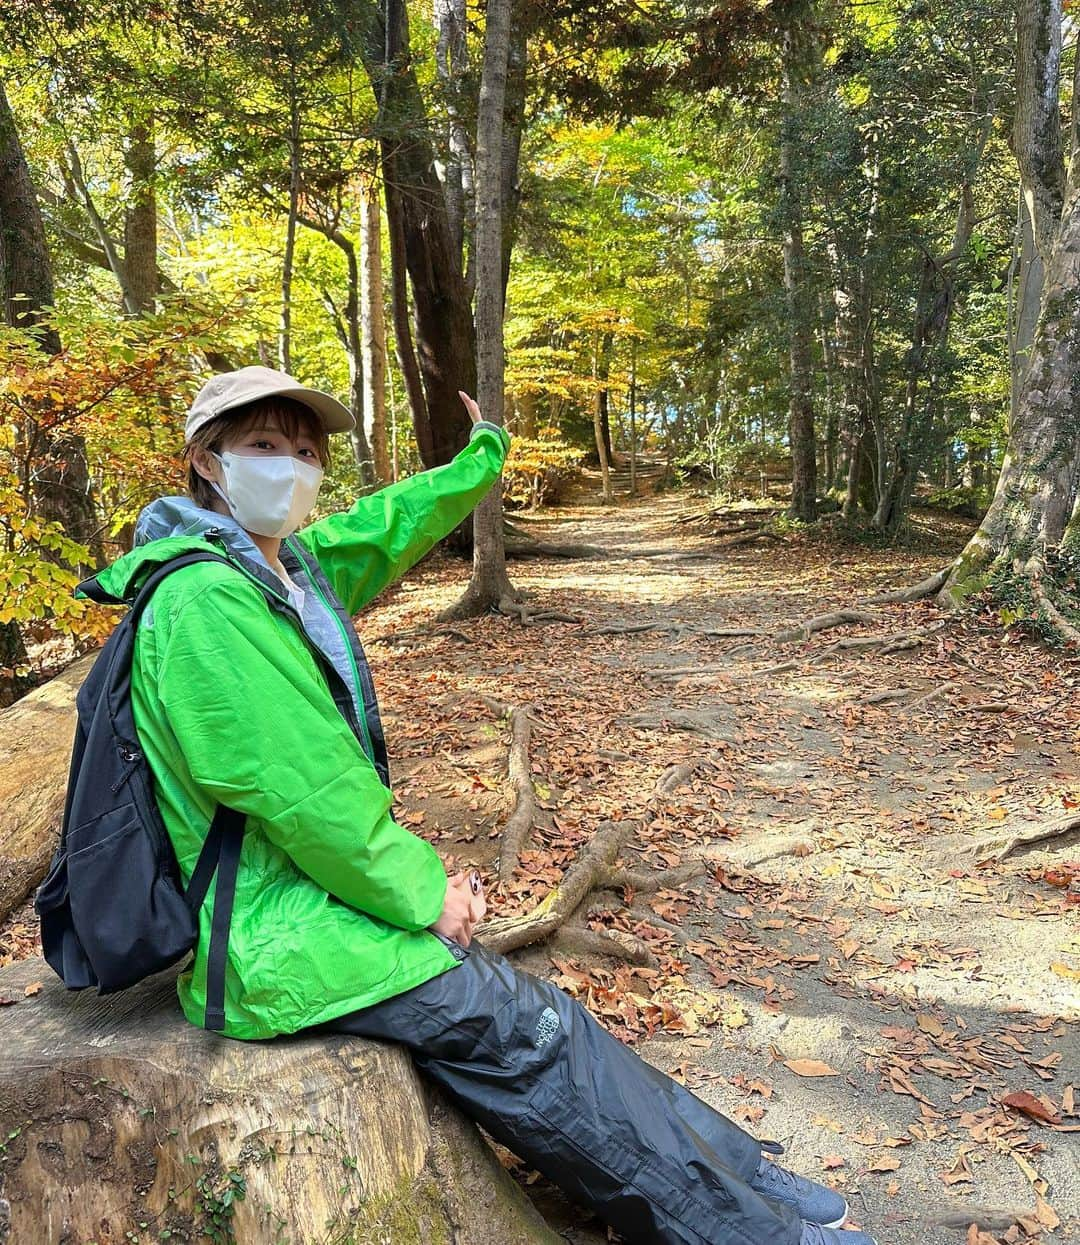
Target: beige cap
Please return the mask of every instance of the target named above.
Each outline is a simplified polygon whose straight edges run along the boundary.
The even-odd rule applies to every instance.
[[[346,431],[354,427],[355,420],[348,408],[331,395],[302,385],[288,374],[265,367],[255,365],[216,375],[201,387],[188,412],[185,428],[185,443],[189,440],[199,428],[215,417],[256,400],[273,396],[287,397],[309,406],[327,433]]]

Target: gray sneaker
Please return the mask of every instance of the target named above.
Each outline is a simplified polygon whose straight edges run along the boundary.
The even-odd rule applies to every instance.
[[[875,1240],[862,1232],[839,1230],[808,1222],[803,1222],[799,1245],[876,1245]]]
[[[764,1196],[793,1208],[801,1218],[811,1224],[838,1229],[847,1219],[848,1207],[845,1199],[833,1189],[796,1175],[762,1155],[757,1172],[750,1182],[751,1187]],[[844,1242],[844,1245],[858,1245],[858,1242]]]

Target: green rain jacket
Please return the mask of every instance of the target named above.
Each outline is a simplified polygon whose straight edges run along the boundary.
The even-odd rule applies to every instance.
[[[440,917],[448,878],[432,846],[395,823],[390,812],[392,796],[374,766],[367,726],[359,740],[335,704],[328,681],[296,615],[271,608],[257,579],[282,586],[245,533],[233,522],[174,497],[147,508],[138,530],[161,530],[160,506],[172,504],[171,535],[139,546],[97,576],[103,589],[128,599],[153,567],[192,549],[207,548],[206,530],[234,565],[206,562],[179,569],[157,588],[136,636],[131,695],[136,728],[155,779],[158,803],[186,885],[218,803],[247,814],[228,948],[225,1034],[258,1040],[313,1025],[402,993],[456,965],[447,947],[426,929]],[[402,574],[468,515],[498,477],[506,455],[507,435],[494,425],[478,424],[467,447],[448,465],[423,472],[357,501],[351,509],[316,522],[289,538],[314,556],[350,616]],[[189,1021],[203,1025],[213,886],[200,914],[200,934],[192,966],[179,976],[179,999]],[[362,710],[367,696],[352,662],[353,697]]]

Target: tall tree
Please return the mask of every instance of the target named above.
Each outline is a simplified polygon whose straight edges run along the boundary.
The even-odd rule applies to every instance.
[[[52,268],[37,196],[4,87],[0,82],[0,275],[6,323],[32,331],[43,349],[52,355],[61,352],[60,335],[45,317],[54,304]],[[51,427],[47,411],[41,411],[41,418],[25,429],[23,452],[33,467],[33,497],[25,499],[38,505],[45,517],[60,524],[67,535],[93,551],[101,549],[83,438],[75,433]]]
[[[806,14],[796,9],[785,23],[782,34],[782,111],[779,140],[780,162],[780,214],[783,236],[784,282],[788,327],[789,379],[789,433],[792,457],[792,495],[790,509],[792,516],[808,523],[817,517],[816,453],[811,369],[812,301],[804,243],[798,125],[803,108],[803,82],[810,75],[814,36],[806,32]]]
[[[503,161],[504,125],[512,0],[487,0],[483,63],[477,119],[476,164],[476,319],[478,358],[478,402],[485,419],[503,425],[505,355],[503,333],[504,305],[503,252],[504,170]],[[506,571],[501,490],[497,486],[479,503],[474,516],[473,573],[464,595],[448,613],[454,617],[468,616],[511,604],[517,597]]]
[[[1040,314],[994,497],[982,522],[951,569],[941,595],[953,604],[985,586],[997,573],[1029,590],[1032,609],[1068,639],[1080,643],[1080,628],[1067,616],[1075,610],[1057,581],[1071,576],[1080,548],[1080,397],[1075,380],[1080,373],[1080,156],[1073,144],[1067,176],[1062,187],[1060,106],[1050,108],[1043,93],[1046,84],[1028,63],[1032,48],[1052,49],[1060,35],[1061,11],[1057,0],[1023,0],[1019,9],[1017,82],[1019,114],[1043,117],[1042,122],[1025,127],[1025,150],[1018,158],[1038,249],[1047,255]],[[1072,86],[1074,100],[1080,98],[1080,61],[1077,57]]]

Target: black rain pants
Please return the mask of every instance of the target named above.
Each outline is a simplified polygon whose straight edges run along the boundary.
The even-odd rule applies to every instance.
[[[762,1147],[751,1136],[670,1078],[657,1071],[603,1029],[583,1006],[554,986],[521,971],[473,941],[468,951],[448,942],[460,965],[405,993],[319,1026],[320,1031],[342,1032],[405,1044],[419,1068],[490,1134],[632,1242],[644,1245],[797,1245],[802,1227],[795,1212],[757,1194],[747,1183],[757,1169]]]

